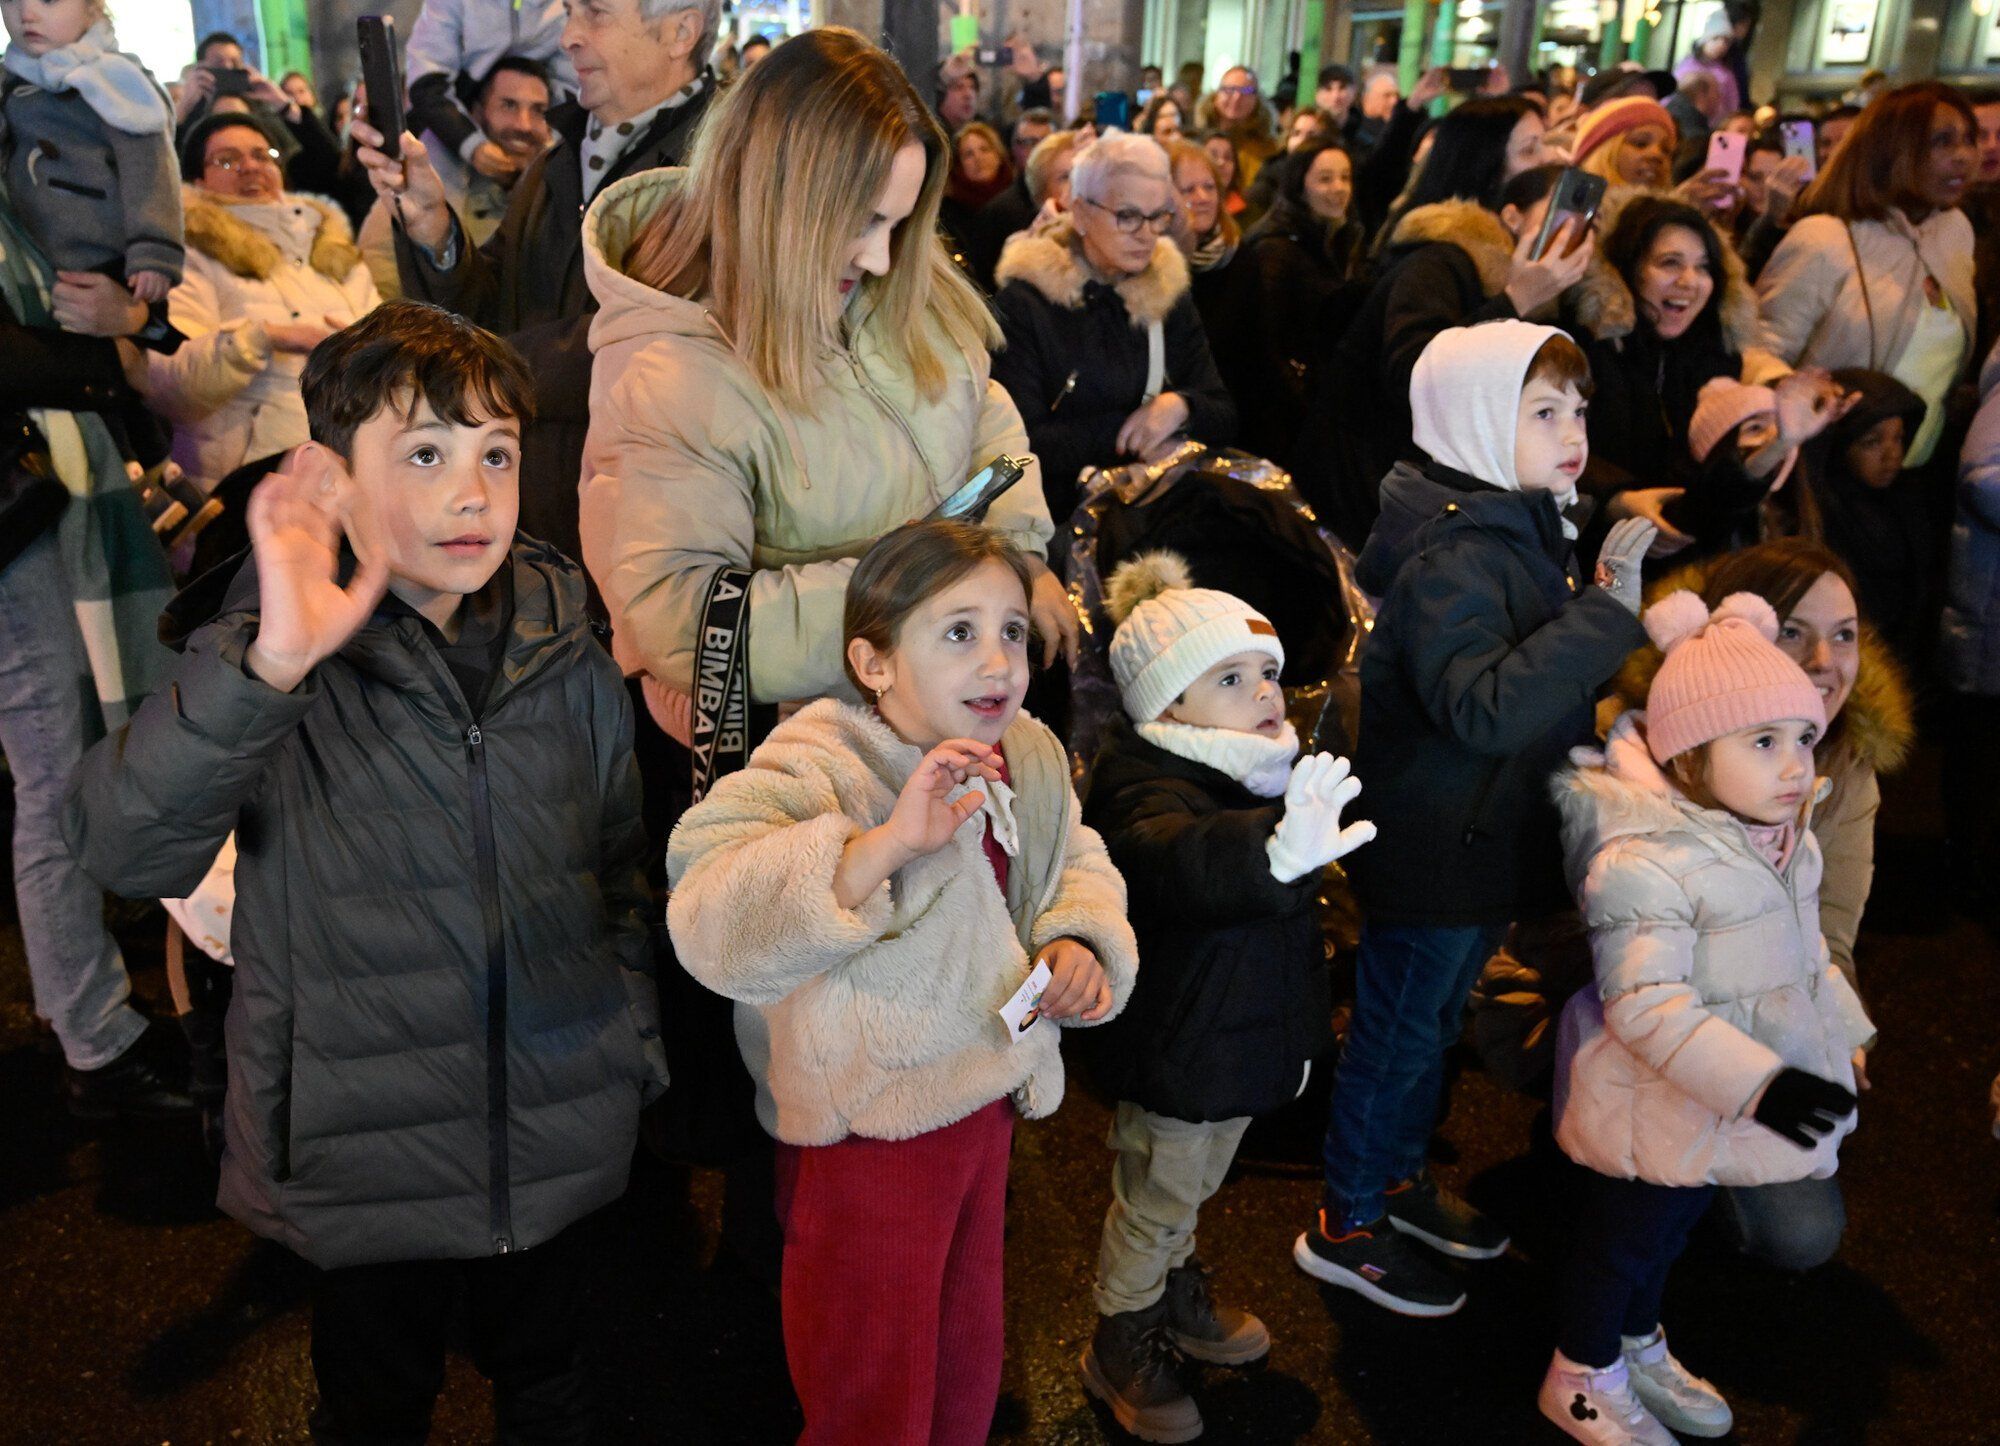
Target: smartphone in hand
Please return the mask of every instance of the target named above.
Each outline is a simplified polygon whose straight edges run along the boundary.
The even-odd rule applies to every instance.
[[[392,159],[400,156],[400,138],[405,128],[405,97],[400,58],[393,18],[387,15],[362,15],[356,21],[358,44],[367,99],[367,122],[383,136],[380,151]]]
[[[1733,185],[1740,184],[1747,151],[1747,138],[1733,132],[1717,131],[1711,135],[1704,167],[1705,172],[1722,172]],[[1735,197],[1726,194],[1711,204],[1719,208],[1728,206]]]
[[[1547,252],[1556,232],[1566,220],[1574,221],[1571,246],[1580,245],[1584,233],[1594,221],[1607,185],[1605,179],[1575,167],[1567,167],[1561,174],[1550,197],[1548,209],[1530,252],[1530,259],[1538,260]]]
[[[1029,460],[1003,455],[994,459],[946,498],[926,516],[925,521],[950,520],[981,521],[994,501],[1022,478]]]
[[[1806,167],[1806,178],[1809,182],[1817,177],[1817,153],[1815,129],[1812,120],[1803,120],[1780,121],[1779,131],[1785,155],[1788,159],[1796,157],[1803,159]]]

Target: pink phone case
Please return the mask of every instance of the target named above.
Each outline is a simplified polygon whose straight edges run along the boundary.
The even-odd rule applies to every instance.
[[[1715,133],[1711,136],[1704,169],[1726,172],[1730,180],[1740,182],[1747,148],[1747,139],[1735,133],[1723,131]]]

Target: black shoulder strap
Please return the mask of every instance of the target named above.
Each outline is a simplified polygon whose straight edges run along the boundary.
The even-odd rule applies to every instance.
[[[691,738],[693,802],[699,802],[719,777],[744,767],[750,748],[750,717],[747,680],[747,595],[752,576],[748,569],[723,568],[712,579],[702,613],[697,642]]]

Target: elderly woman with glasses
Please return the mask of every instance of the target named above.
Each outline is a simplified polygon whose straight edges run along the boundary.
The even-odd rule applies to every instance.
[[[1233,440],[1237,411],[1217,371],[1192,297],[1188,265],[1173,236],[1185,222],[1166,152],[1150,138],[1113,131],[1079,151],[1071,176],[1071,210],[1042,234],[1023,233],[1007,244],[997,269],[997,305],[1006,344],[994,359],[993,374],[1018,406],[1043,471],[1044,492],[1059,529],[1075,505],[1080,469],[1160,457],[1185,437],[1217,445]]]
[[[336,205],[316,197],[286,192],[279,150],[258,119],[224,111],[209,115],[190,129],[182,147],[187,256],[185,277],[168,296],[169,318],[188,339],[172,356],[149,354],[148,402],[174,425],[173,457],[206,490],[243,464],[277,455],[309,439],[299,380],[306,356],[319,341],[376,308],[381,298],[356,246],[349,221]]]

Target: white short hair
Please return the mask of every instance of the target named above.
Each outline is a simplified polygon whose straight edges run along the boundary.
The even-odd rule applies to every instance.
[[[697,69],[707,64],[719,31],[721,15],[721,0],[638,0],[638,14],[646,24],[656,24],[673,14],[686,10],[700,11],[702,29],[692,59]]]
[[[1173,185],[1171,166],[1166,150],[1151,138],[1111,128],[1078,152],[1071,176],[1072,195],[1101,203],[1112,181],[1120,176],[1159,181],[1171,190]]]

